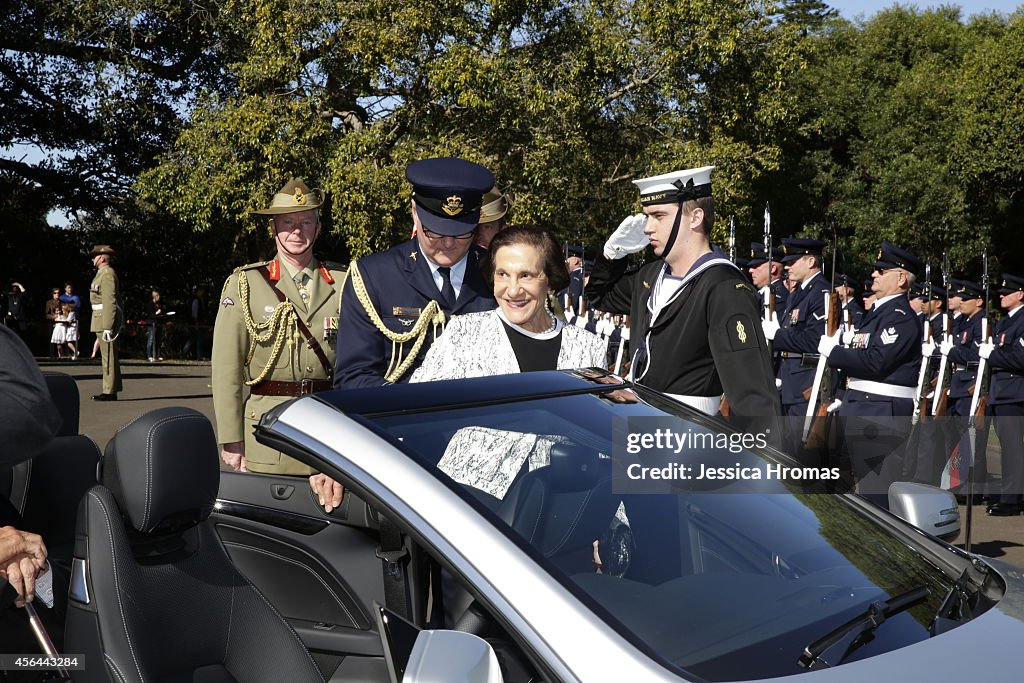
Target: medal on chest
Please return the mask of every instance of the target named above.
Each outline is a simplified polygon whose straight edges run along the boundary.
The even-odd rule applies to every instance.
[[[795,308],[791,311],[790,318],[790,325],[794,325],[798,322],[799,318],[799,308]]]

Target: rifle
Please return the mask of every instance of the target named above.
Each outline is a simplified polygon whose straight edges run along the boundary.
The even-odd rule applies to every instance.
[[[987,359],[979,356],[979,361],[971,403],[968,432],[971,453],[968,463],[967,492],[967,507],[965,541],[965,551],[970,553],[971,539],[971,509],[973,505],[973,475],[976,456],[985,457],[984,453],[978,454],[979,447],[978,433],[985,434],[987,429],[985,418],[989,379],[991,368]],[[982,343],[990,343],[992,330],[988,314],[989,306],[989,268],[987,250],[983,254],[983,268],[984,308],[982,312]]]
[[[950,378],[948,354],[942,354],[934,391],[932,407],[932,417],[945,416],[948,410],[948,391]],[[943,283],[946,290],[946,304],[943,316],[943,341],[952,341],[951,316],[949,309],[949,300],[950,278],[948,263],[948,255],[944,250],[943,255]]]
[[[764,228],[763,239],[766,257],[768,262],[768,278],[769,282],[765,294],[766,299],[764,317],[765,321],[770,321],[775,314],[775,298],[773,289],[771,285],[772,257],[771,220],[770,205],[766,203],[764,214]],[[771,353],[771,345],[769,341],[769,356]]]
[[[828,407],[832,402],[834,391],[830,375],[827,379],[828,359],[822,354],[818,359],[803,427],[802,440],[807,447],[825,447],[825,425]],[[841,316],[841,307],[838,295],[835,290],[835,275],[837,247],[837,232],[833,222],[832,286],[831,291],[825,294],[826,324],[826,335],[831,336],[838,332]],[[817,428],[811,436],[811,426],[816,423]]]
[[[728,244],[729,258],[735,265],[737,259],[736,246],[736,232],[735,217],[731,216],[729,224]]]
[[[927,416],[927,392],[930,387],[929,380],[931,365],[931,354],[922,355],[921,365],[914,400],[914,411],[911,426],[915,426]],[[931,294],[931,263],[925,263],[925,296],[930,300]],[[922,340],[922,347],[931,340],[931,331],[929,321],[925,318],[923,327]]]

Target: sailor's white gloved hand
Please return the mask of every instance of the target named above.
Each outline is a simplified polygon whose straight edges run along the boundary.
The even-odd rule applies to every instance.
[[[842,346],[850,346],[856,334],[856,331],[852,329],[849,329],[841,333]]]
[[[111,330],[103,330],[102,335],[102,340],[107,343],[112,342],[114,338]]]
[[[584,315],[578,315],[575,320],[575,326],[581,329],[585,328],[588,321],[587,317],[584,313]]]
[[[940,353],[944,356],[948,356],[954,345],[951,339],[944,339],[939,346]]]
[[[979,356],[984,359],[988,359],[995,348],[994,344],[990,342],[986,342],[979,345]]]
[[[932,356],[936,348],[934,341],[930,340],[928,342],[923,342],[921,347],[922,357],[928,357]]]
[[[773,340],[777,332],[780,328],[776,314],[772,313],[769,320],[762,319],[761,322],[765,338],[769,341]]]
[[[843,402],[839,399],[835,399],[826,409],[826,413],[832,413],[840,408]]]
[[[623,220],[613,234],[609,237],[604,246],[603,251],[605,257],[611,260],[621,259],[628,255],[641,251],[649,245],[650,240],[643,231],[647,218],[643,213],[631,216]]]
[[[818,346],[818,352],[823,356],[827,358],[832,351],[839,343],[839,331],[830,336],[828,335],[823,335],[819,341]]]

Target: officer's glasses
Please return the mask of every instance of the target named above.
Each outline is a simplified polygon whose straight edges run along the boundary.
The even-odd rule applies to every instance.
[[[449,237],[456,240],[466,240],[471,239],[474,235],[474,230],[458,235],[445,235],[437,233],[423,227],[423,232],[424,236],[433,241],[444,239]]]

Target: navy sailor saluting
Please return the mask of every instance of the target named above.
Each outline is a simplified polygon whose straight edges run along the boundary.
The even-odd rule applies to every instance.
[[[627,218],[605,243],[603,254],[595,262],[586,292],[594,308],[614,313],[631,314],[630,338],[636,345],[631,372],[638,382],[662,391],[709,414],[718,413],[723,392],[733,416],[740,418],[758,418],[778,415],[778,403],[766,343],[759,324],[759,302],[755,290],[723,252],[711,246],[708,240],[714,217],[710,166],[634,181],[640,190],[644,214]],[[651,245],[659,259],[644,265],[637,271],[626,274],[626,256]]]
[[[858,491],[880,506],[887,508],[888,485],[899,478],[902,469],[903,447],[910,430],[921,356],[922,321],[910,308],[908,294],[923,263],[912,254],[885,241],[874,265],[872,291],[877,298],[855,331],[846,333],[850,345],[840,346],[840,333],[821,337],[817,350],[828,359],[829,366],[844,371],[848,377],[846,393],[838,410],[844,427],[843,446],[848,452],[858,483]]]
[[[480,271],[480,262],[486,252],[473,244],[483,196],[494,187],[494,176],[480,165],[454,157],[415,161],[406,169],[406,177],[413,187],[411,210],[416,236],[390,249],[353,262],[345,288],[338,332],[345,341],[338,350],[333,386],[340,388],[374,386],[407,381],[451,315],[495,309],[496,303]]]

